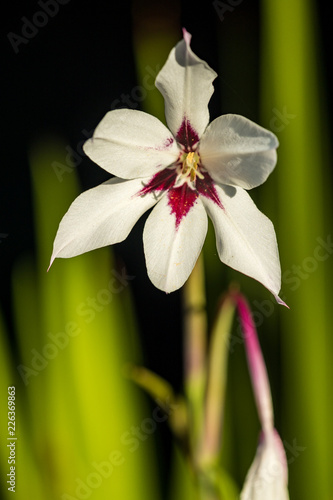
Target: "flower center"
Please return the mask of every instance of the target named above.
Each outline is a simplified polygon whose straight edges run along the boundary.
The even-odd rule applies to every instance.
[[[182,153],[180,160],[182,165],[181,168],[181,177],[185,178],[189,177],[190,181],[195,181],[197,175],[200,179],[204,179],[199,167],[198,166],[200,162],[200,157],[198,153],[194,152],[190,152],[188,153]]]

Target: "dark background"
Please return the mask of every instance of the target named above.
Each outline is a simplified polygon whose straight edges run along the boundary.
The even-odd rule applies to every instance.
[[[34,229],[28,151],[33,142],[52,134],[63,139],[75,150],[78,143],[84,139],[83,130],[91,132],[111,106],[112,102],[123,94],[130,94],[137,83],[133,49],[134,34],[149,26],[153,29],[172,29],[179,40],[182,36],[181,26],[193,33],[192,50],[219,72],[219,65],[232,65],[233,53],[245,52],[249,70],[246,84],[249,101],[239,103],[237,97],[242,84],[237,81],[236,64],[234,76],[236,88],[227,78],[224,87],[226,99],[217,88],[211,102],[211,118],[228,111],[241,112],[256,120],[256,72],[259,37],[259,7],[257,2],[243,2],[238,8],[226,13],[222,23],[212,3],[198,2],[195,7],[189,2],[119,2],[93,1],[80,2],[69,0],[34,34],[31,27],[22,30],[38,11],[44,11],[36,1],[12,3],[4,20],[3,40],[4,60],[2,75],[2,121],[3,129],[1,200],[1,233],[5,235],[0,246],[1,258],[1,298],[7,322],[11,326],[10,303],[10,277],[13,264],[21,254],[34,253]],[[147,278],[142,247],[142,230],[145,216],[136,226],[125,242],[114,247],[115,253],[124,261],[129,273],[136,276],[133,287],[139,322],[144,328],[143,338],[144,350],[153,369],[157,368],[175,384],[179,384],[181,366],[179,325],[180,293],[176,292],[168,296],[154,288]],[[77,168],[83,190],[98,184],[110,175],[83,156]],[[217,49],[219,36],[225,39],[225,51],[221,54]],[[251,45],[243,45],[244,30],[250,35]],[[20,36],[29,35],[25,44],[9,32]],[[171,370],[167,360],[171,352],[175,362]],[[159,321],[161,309],[164,313],[164,322]],[[158,350],[156,346],[156,324],[158,331]]]
[[[1,304],[10,335],[12,346],[15,351],[15,338],[11,310],[10,282],[13,265],[19,257],[27,253],[35,254],[35,242],[31,182],[27,152],[34,141],[49,135],[58,136],[74,148],[82,139],[82,130],[92,131],[111,106],[112,102],[124,93],[129,93],[138,84],[133,47],[135,36],[148,26],[152,29],[173,29],[180,41],[182,25],[193,35],[192,50],[216,70],[222,83],[217,86],[210,105],[211,118],[227,112],[242,114],[258,122],[260,19],[260,2],[243,0],[233,11],[226,12],[222,22],[212,2],[169,1],[114,2],[99,0],[82,1],[70,0],[67,4],[59,5],[59,11],[25,43],[19,43],[16,54],[8,36],[10,32],[22,37],[23,17],[30,20],[41,8],[37,1],[7,2],[7,14],[2,18],[1,122],[2,126],[1,191],[0,257],[1,261]],[[131,283],[146,365],[166,378],[177,388],[181,387],[182,357],[180,322],[181,316],[181,296],[179,291],[168,296],[153,287],[146,275],[142,243],[143,216],[125,242],[114,246],[115,255],[125,263],[128,273],[137,277]],[[331,37],[327,2],[317,2],[312,19],[319,21],[320,55],[329,116],[332,117],[332,58],[329,42]],[[109,175],[85,157],[76,168],[83,191],[107,179]]]
[[[7,323],[11,326],[10,303],[10,277],[13,264],[21,254],[34,253],[34,230],[28,152],[33,141],[52,134],[62,138],[74,149],[83,138],[82,130],[91,132],[110,107],[112,102],[123,94],[129,94],[137,84],[133,50],[134,36],[144,29],[171,29],[181,38],[182,25],[193,35],[192,44],[193,51],[209,63],[218,73],[222,84],[217,87],[210,104],[211,118],[226,112],[240,113],[254,120],[258,118],[257,100],[259,89],[260,2],[243,0],[232,10],[224,12],[221,22],[221,9],[215,8],[213,2],[170,1],[114,2],[99,0],[81,2],[70,0],[66,4],[58,5],[59,9],[35,35],[32,31],[26,43],[17,42],[15,51],[9,33],[21,36],[23,27],[27,20],[31,21],[36,12],[43,10],[37,1],[10,2],[2,23],[2,45],[3,53],[1,77],[2,123],[1,208],[0,240],[1,276],[1,301]],[[133,287],[140,325],[145,325],[143,336],[145,351],[153,368],[157,365],[162,373],[177,384],[180,368],[179,330],[180,292],[167,296],[153,287],[146,276],[142,246],[143,217],[126,241],[113,248],[125,263],[129,273],[136,276]],[[327,88],[328,106],[331,111],[332,58],[329,46],[328,8],[326,2],[316,2],[317,12],[313,12],[314,23],[318,17],[321,48],[321,62]],[[77,170],[83,190],[98,184],[109,175],[85,157],[81,157]],[[171,371],[167,365],[167,354],[170,350],[176,359]],[[157,319],[162,307],[167,312],[162,323]],[[158,324],[159,353],[152,339],[156,334]]]

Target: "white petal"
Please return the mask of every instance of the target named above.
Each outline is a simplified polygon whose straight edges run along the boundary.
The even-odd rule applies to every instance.
[[[240,496],[241,500],[289,500],[287,484],[287,470],[285,454],[281,440],[275,431],[264,437],[257,449],[256,455],[247,475],[243,489]]]
[[[151,193],[141,197],[136,194],[143,188],[140,180],[125,181],[114,178],[81,194],[72,204],[60,223],[54,243],[53,253],[51,259],[51,264],[56,257],[66,258],[75,256],[97,248],[123,241],[127,236],[141,215],[155,204],[156,200]]]
[[[158,288],[168,293],[178,289],[183,285],[188,278],[193,268],[202,248],[207,231],[208,222],[206,212],[198,197],[195,202],[176,229],[176,218],[168,204],[168,196],[164,196],[155,207],[146,222],[143,235],[145,256],[148,274],[151,281]]]
[[[251,121],[241,116],[229,114],[221,116],[213,121],[207,128],[200,142],[200,152],[202,163],[216,181],[222,184],[232,185],[250,189],[263,183],[275,167],[277,159],[276,150],[278,146],[278,141],[275,135]]]
[[[212,82],[218,75],[209,66],[206,62],[197,57],[192,51],[190,47],[191,35],[184,30],[184,39],[177,44],[171,51],[167,61],[160,72],[157,76],[155,84],[162,94],[165,100],[165,111],[167,123],[173,134],[176,138],[185,120],[189,121],[191,127],[200,139],[209,121],[208,103],[214,90]]]
[[[177,144],[169,130],[156,118],[146,113],[136,110],[121,109],[108,112],[96,128],[93,137],[86,142],[83,147],[84,151],[93,161],[115,176],[126,179],[147,177],[168,166],[178,159],[179,151]]]
[[[215,228],[218,253],[222,262],[239,271],[259,281],[272,292],[276,299],[281,285],[281,273],[278,250],[274,228],[272,223],[264,214],[259,211],[246,191],[241,188],[236,188],[231,186],[215,187],[224,209],[222,209],[210,199],[203,196],[201,198],[213,222]]]

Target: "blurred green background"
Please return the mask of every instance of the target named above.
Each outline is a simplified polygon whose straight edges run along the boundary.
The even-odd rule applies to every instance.
[[[9,470],[7,440],[7,386],[15,386],[17,439],[16,494],[19,500],[28,494],[35,499],[193,498],[186,471],[173,447],[172,438],[161,412],[124,374],[127,363],[141,363],[168,379],[178,392],[182,390],[182,343],[181,290],[168,296],[153,288],[146,275],[142,245],[143,216],[124,243],[69,260],[58,260],[46,274],[53,240],[61,217],[78,193],[105,180],[109,175],[83,156],[82,145],[107,110],[125,107],[147,111],[163,120],[163,100],[152,84],[171,49],[180,38],[182,25],[192,34],[192,49],[219,73],[210,107],[212,119],[223,113],[240,113],[275,132],[280,142],[278,166],[265,184],[250,193],[259,208],[274,222],[278,238],[282,270],[282,296],[291,309],[281,308],[261,285],[221,265],[216,254],[214,235],[211,226],[204,249],[209,325],[213,321],[218,299],[232,281],[239,283],[253,310],[271,381],[277,426],[288,455],[290,498],[333,500],[331,465],[333,461],[332,334],[332,281],[331,194],[331,62],[328,44],[330,33],[327,4],[309,1],[235,0],[192,3],[184,1],[82,2],[62,2],[14,2],[4,22],[3,126],[2,213],[0,232],[1,284],[0,352],[0,454],[2,498],[10,498],[6,483]],[[240,488],[255,452],[259,428],[250,385],[239,324],[236,319],[231,338],[223,454],[221,460]]]

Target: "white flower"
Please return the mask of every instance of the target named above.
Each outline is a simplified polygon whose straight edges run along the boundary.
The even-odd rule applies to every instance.
[[[240,500],[289,500],[288,485],[288,472],[286,454],[280,437],[274,426],[274,417],[270,386],[267,372],[256,330],[246,299],[238,293],[237,298],[237,305],[244,335],[244,340],[250,375],[258,414],[262,429],[259,445],[253,462],[246,477],[244,486],[240,496]]]
[[[120,109],[108,112],[97,127],[92,138],[85,143],[84,150],[91,159],[115,177],[104,183],[81,194],[73,203],[61,221],[55,240],[51,263],[57,257],[72,257],[97,248],[123,241],[142,214],[155,205],[146,222],[143,235],[146,263],[149,277],[156,287],[168,293],[181,287],[189,276],[202,249],[208,226],[207,212],[215,227],[218,254],[223,263],[259,281],[270,290],[279,302],[281,275],[275,232],[272,223],[257,208],[246,191],[263,183],[275,167],[278,141],[275,135],[242,116],[229,114],[221,116],[209,124],[208,103],[213,92],[212,82],[217,75],[208,65],[193,53],[190,47],[191,35],[184,30],[184,37],[171,52],[166,63],[156,78],[156,85],[164,97],[167,128],[156,118],[141,111]]]
[[[288,478],[287,465],[286,458],[282,442],[278,434],[275,430],[262,432],[260,443],[257,449],[256,455],[247,475],[243,489],[240,496],[241,500],[289,500],[288,487],[287,488]]]

